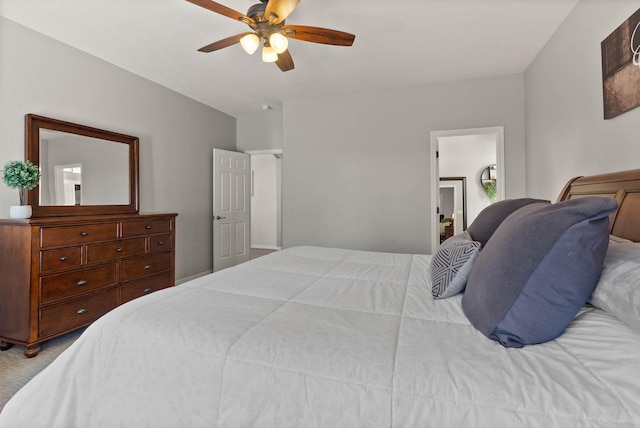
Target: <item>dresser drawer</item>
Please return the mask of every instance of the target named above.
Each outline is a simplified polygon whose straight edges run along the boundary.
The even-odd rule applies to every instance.
[[[127,220],[122,223],[123,231],[123,237],[127,237],[142,236],[152,234],[164,233],[171,232],[171,219],[143,219],[141,220]]]
[[[75,327],[91,322],[116,307],[116,289],[103,293],[45,308],[40,310],[40,335],[44,336]]]
[[[145,238],[140,238],[136,239],[124,240],[101,244],[93,244],[87,246],[87,263],[92,263],[111,260],[126,257],[145,254],[146,246],[146,242]]]
[[[41,230],[41,247],[60,246],[62,245],[111,240],[118,238],[118,223],[105,223],[103,224],[91,224],[79,226],[51,227],[43,227]]]
[[[40,303],[45,304],[73,296],[90,291],[116,285],[117,281],[117,275],[116,262],[110,264],[88,269],[79,270],[63,274],[45,276],[40,279]]]
[[[124,281],[132,279],[139,278],[161,272],[171,270],[171,253],[159,253],[152,256],[143,257],[130,260],[125,260],[121,262],[120,280]]]
[[[157,252],[168,251],[172,249],[172,234],[165,234],[163,235],[152,236],[148,239],[150,239],[150,244],[149,246],[150,252]]]
[[[121,299],[120,304],[121,304],[161,289],[167,288],[173,285],[171,282],[171,273],[169,272],[160,275],[131,282],[121,288]]]
[[[43,272],[61,269],[71,269],[80,267],[82,263],[82,250],[80,246],[70,247],[59,249],[40,251],[40,271]]]

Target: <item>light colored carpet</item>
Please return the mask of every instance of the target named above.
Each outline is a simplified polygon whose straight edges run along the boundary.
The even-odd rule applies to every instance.
[[[26,383],[48,365],[61,353],[75,341],[84,330],[83,328],[41,344],[41,350],[37,357],[31,358],[24,357],[24,347],[17,345],[6,351],[0,351],[0,411],[11,397]]]

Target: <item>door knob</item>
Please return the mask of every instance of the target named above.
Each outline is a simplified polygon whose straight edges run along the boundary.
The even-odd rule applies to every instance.
[[[215,219],[218,220],[224,219],[227,217],[220,216],[216,216]]]

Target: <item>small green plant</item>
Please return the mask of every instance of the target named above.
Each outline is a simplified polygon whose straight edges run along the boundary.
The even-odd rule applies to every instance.
[[[490,201],[495,202],[497,193],[497,189],[496,182],[495,180],[484,181],[483,185],[485,192],[487,195]]]
[[[38,167],[29,161],[10,161],[5,164],[2,173],[4,182],[8,187],[18,189],[20,198],[20,204],[23,205],[26,201],[26,192],[34,188],[39,184],[40,176],[40,171]]]

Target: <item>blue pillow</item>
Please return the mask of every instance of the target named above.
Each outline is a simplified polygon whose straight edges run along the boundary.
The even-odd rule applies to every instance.
[[[512,213],[524,206],[534,203],[549,203],[549,201],[527,198],[520,198],[518,199],[509,199],[497,202],[488,206],[481,211],[467,229],[467,232],[473,240],[481,243],[481,247],[485,245],[496,230],[505,219]]]
[[[482,333],[506,347],[517,347],[549,341],[559,336],[586,302],[598,282],[609,240],[609,222],[608,215],[616,210],[618,204],[612,199],[597,197],[586,197],[553,204],[534,203],[519,209],[503,221],[477,258],[471,270],[462,302],[464,313],[473,325]]]

